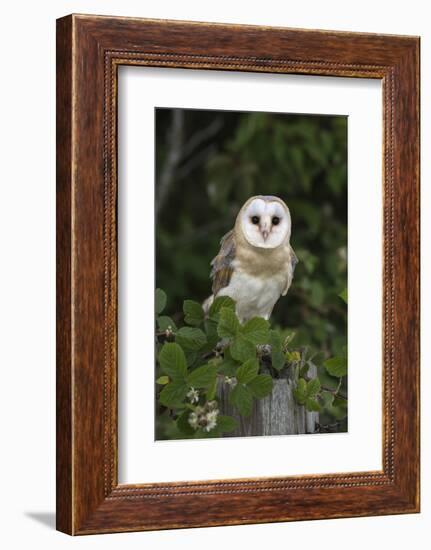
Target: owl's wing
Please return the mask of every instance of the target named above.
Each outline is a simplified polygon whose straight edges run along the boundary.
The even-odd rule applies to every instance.
[[[233,234],[233,229],[223,236],[220,242],[221,246],[219,253],[211,262],[211,270],[210,277],[213,279],[212,290],[215,297],[221,289],[228,286],[234,269],[233,268],[232,263],[235,258],[235,242]]]
[[[293,279],[295,268],[297,264],[299,261],[292,247],[289,244],[290,260],[287,266],[287,272],[286,285],[282,293],[284,297],[287,293],[291,285]]]

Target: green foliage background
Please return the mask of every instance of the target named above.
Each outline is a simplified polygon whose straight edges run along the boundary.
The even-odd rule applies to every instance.
[[[277,302],[271,322],[285,333],[295,332],[295,347],[305,345],[327,357],[342,354],[347,342],[347,309],[338,295],[347,287],[347,117],[166,109],[156,109],[156,286],[164,289],[168,296],[168,307],[175,321],[182,321],[182,303],[186,297],[200,302],[210,295],[209,263],[218,251],[220,238],[232,228],[239,209],[250,196],[260,194],[279,196],[289,205],[292,218],[292,245],[299,259],[293,283],[288,295]]]

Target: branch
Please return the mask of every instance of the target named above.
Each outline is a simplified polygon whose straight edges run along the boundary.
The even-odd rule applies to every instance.
[[[221,117],[215,119],[206,127],[196,132],[185,145],[183,151],[183,156],[184,158],[188,156],[194,152],[201,144],[217,134],[223,126],[223,121]]]
[[[174,109],[172,112],[172,121],[169,133],[169,145],[170,145],[166,161],[158,182],[158,194],[156,204],[156,213],[160,212],[165,202],[174,179],[175,173],[183,155],[183,139],[184,117],[184,111],[180,109]]]
[[[207,160],[210,155],[215,152],[216,148],[212,143],[204,149],[193,156],[178,170],[176,176],[177,180],[183,179],[187,177],[195,168]]]
[[[197,150],[201,144],[213,137],[220,130],[223,125],[223,121],[220,117],[213,120],[213,122],[206,127],[192,135],[188,142],[184,145],[184,111],[181,109],[173,109],[171,126],[168,131],[168,139],[169,147],[166,160],[157,185],[158,194],[157,197],[156,214],[161,211],[166,201],[171,187],[175,180],[177,181],[186,177],[199,165],[207,159],[209,155],[213,153],[215,149],[215,145],[210,145],[192,157],[180,168],[180,164]]]

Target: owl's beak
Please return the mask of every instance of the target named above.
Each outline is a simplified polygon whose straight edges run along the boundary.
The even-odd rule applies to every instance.
[[[270,217],[266,215],[262,217],[261,222],[260,228],[263,239],[266,241],[270,232],[271,224]]]

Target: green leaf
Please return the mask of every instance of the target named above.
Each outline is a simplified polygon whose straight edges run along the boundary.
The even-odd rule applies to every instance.
[[[313,355],[309,358],[309,362],[310,366],[314,366],[313,365],[318,367],[322,365],[324,360],[325,360],[325,356],[323,352],[319,352],[312,354]]]
[[[330,392],[325,391],[321,393],[321,398],[323,402],[323,404],[325,408],[329,407],[329,409],[332,405],[334,400],[334,394],[333,394]]]
[[[206,393],[206,397],[207,401],[211,401],[215,399],[217,388],[217,376],[214,376],[213,382],[210,385]]]
[[[306,393],[307,383],[305,379],[301,378],[298,381],[297,386],[293,391],[295,398],[299,404],[303,405],[305,402],[307,396]]]
[[[314,399],[310,397],[308,397],[305,402],[305,405],[308,411],[315,412],[319,412],[321,408],[318,402]]]
[[[346,287],[338,296],[347,304],[348,302],[348,291]]]
[[[337,420],[343,420],[347,415],[347,401],[340,399],[335,397],[333,393],[325,391],[321,393],[321,397],[325,410]]]
[[[325,360],[324,365],[327,371],[331,376],[340,377],[347,375],[347,361],[345,357],[335,357]]]
[[[208,351],[212,350],[216,345],[220,339],[218,335],[217,328],[217,323],[209,319],[207,319],[204,323],[204,328],[206,332],[207,338],[207,345]]]
[[[207,339],[205,333],[201,329],[189,327],[182,327],[176,334],[175,341],[183,348],[188,351],[196,351],[200,349],[207,343]]]
[[[234,431],[237,427],[238,423],[236,419],[230,416],[227,416],[219,415],[217,419],[217,429],[219,432],[226,433]]]
[[[258,374],[259,368],[259,364],[257,359],[249,359],[239,367],[236,371],[236,378],[239,383],[247,384],[253,380]]]
[[[211,386],[213,383],[217,373],[217,369],[213,366],[209,365],[204,365],[194,370],[188,375],[187,380],[188,384],[192,387],[197,388],[205,388]]]
[[[180,346],[176,343],[165,343],[162,348],[159,354],[159,360],[161,368],[165,374],[166,374],[173,380],[184,380],[187,373],[187,365],[184,353]]]
[[[345,410],[343,411],[347,411],[348,405],[346,400],[335,396],[333,405],[339,408]]]
[[[238,320],[234,311],[228,308],[222,308],[220,311],[220,316],[217,329],[219,336],[223,338],[231,338],[235,337],[238,332],[240,328],[240,324]]]
[[[166,385],[161,392],[159,398],[161,403],[166,406],[172,408],[181,404],[181,403],[185,398],[187,394],[188,390],[188,386],[184,381],[178,380],[174,380]]]
[[[234,405],[242,416],[250,416],[252,409],[252,405],[253,399],[251,391],[248,387],[242,384],[238,384],[230,391],[229,397],[231,404]]]
[[[306,389],[306,395],[311,398],[315,396],[320,390],[321,387],[320,382],[318,378],[315,378],[308,381]]]
[[[235,360],[228,356],[227,358],[226,355],[222,362],[218,365],[218,372],[226,376],[230,377],[235,376],[236,371],[238,364]]]
[[[160,385],[164,385],[168,384],[170,380],[168,376],[160,376],[156,381],[156,383]]]
[[[186,350],[185,354],[187,365],[190,369],[196,366],[200,356],[198,352],[194,351],[190,351]]]
[[[183,304],[183,311],[185,315],[184,319],[186,323],[190,325],[197,326],[201,324],[204,319],[204,312],[202,306],[197,302],[190,300],[185,300]]]
[[[270,330],[269,333],[269,337],[268,342],[271,346],[272,350],[281,351],[283,346],[282,337],[280,333],[276,330]]]
[[[161,289],[157,288],[155,292],[155,310],[157,315],[159,315],[164,310],[166,305],[167,297],[166,293]]]
[[[290,362],[297,362],[301,360],[301,357],[300,352],[296,351],[288,352],[290,351],[286,352],[286,360]]]
[[[183,433],[187,435],[192,435],[196,432],[195,431],[191,426],[188,421],[190,413],[190,410],[185,410],[178,418],[176,422],[178,429]]]
[[[318,369],[318,377],[321,383],[321,386],[325,386],[325,388],[336,391],[335,390],[337,389],[339,383],[339,379],[335,377],[329,375],[324,366],[319,366]]]
[[[302,366],[300,367],[299,371],[299,375],[300,377],[304,377],[307,376],[308,372],[310,368],[309,361]]]
[[[231,343],[230,348],[230,352],[232,357],[238,361],[244,362],[251,358],[256,358],[256,346],[248,340],[244,338],[243,334],[238,334]]]
[[[294,332],[292,332],[286,336],[284,342],[284,346],[287,348],[296,336],[296,333]]]
[[[285,358],[282,349],[282,339],[280,334],[275,330],[271,330],[269,333],[269,343],[271,347],[271,359],[272,365],[276,370],[280,370],[284,367],[285,363]]]
[[[223,361],[223,358],[219,356],[215,356],[217,357],[212,357],[212,358],[208,360],[208,365],[209,365],[213,366],[217,371]]]
[[[157,323],[160,331],[166,331],[169,327],[173,332],[177,331],[177,329],[176,325],[172,319],[170,317],[166,316],[158,316],[157,319]]]
[[[347,415],[347,401],[334,397],[333,405],[327,410],[338,420],[343,420]]]
[[[241,327],[241,332],[244,337],[255,345],[268,343],[269,335],[269,323],[264,319],[260,317],[254,317],[245,323],[243,327]]]
[[[247,386],[252,392],[255,397],[259,399],[263,398],[271,394],[273,386],[273,381],[271,376],[267,374],[261,374],[256,377],[250,382],[249,382]]]
[[[210,307],[209,312],[209,317],[218,322],[220,312],[222,308],[226,308],[235,311],[235,303],[230,297],[226,296],[220,296],[215,299]]]

